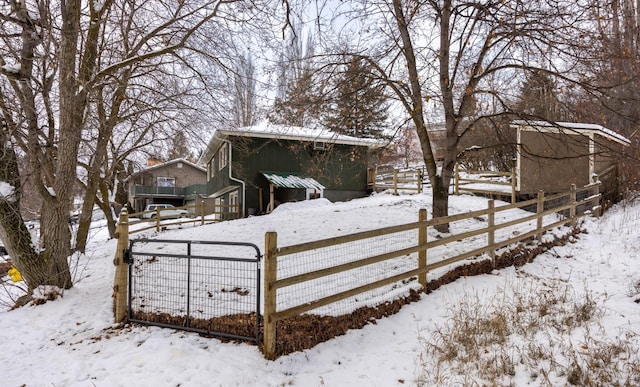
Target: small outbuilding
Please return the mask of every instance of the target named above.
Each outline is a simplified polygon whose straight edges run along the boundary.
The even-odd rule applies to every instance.
[[[366,138],[357,138],[336,133],[326,129],[313,129],[264,123],[258,126],[221,130],[216,130],[198,163],[207,168],[207,195],[215,201],[215,206],[238,205],[243,216],[258,214],[272,211],[279,203],[325,197],[332,201],[342,201],[365,196],[370,192],[368,169],[373,163],[374,151],[383,145],[380,141]]]
[[[600,125],[580,123],[536,121],[514,121],[511,125],[517,132],[516,191],[521,195],[532,195],[541,190],[547,193],[565,192],[573,184],[580,187],[598,180],[602,181],[605,190],[617,190],[618,174],[618,166],[626,147],[630,145],[630,139]]]

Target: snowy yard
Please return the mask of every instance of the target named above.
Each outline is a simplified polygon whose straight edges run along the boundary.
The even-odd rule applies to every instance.
[[[494,382],[500,385],[566,385],[570,377],[542,362],[533,364],[515,359],[521,343],[559,348],[558,341],[569,340],[578,353],[596,349],[594,343],[624,338],[633,355],[610,361],[629,372],[636,370],[640,340],[640,295],[640,237],[640,205],[614,207],[600,219],[588,218],[583,226],[587,231],[573,243],[551,249],[523,267],[495,271],[491,274],[461,279],[422,297],[421,301],[407,305],[397,314],[307,350],[267,361],[256,347],[248,344],[226,343],[194,334],[154,327],[136,326],[117,327],[113,325],[111,292],[114,270],[112,263],[116,241],[106,239],[104,229],[96,229],[86,255],[79,258],[74,288],[66,292],[63,298],[36,307],[30,306],[2,314],[0,319],[3,347],[0,363],[4,386],[234,386],[327,385],[332,386],[455,385]],[[516,332],[499,349],[517,364],[507,376],[493,381],[484,379],[473,369],[464,370],[456,361],[439,362],[429,353],[429,347],[447,347],[440,334],[464,312],[489,310],[496,305],[513,305],[523,294],[540,293],[557,288],[564,292],[567,301],[588,298],[601,307],[598,318],[560,335],[556,330],[541,330],[535,339]],[[166,239],[250,241],[263,248],[265,231],[277,231],[279,244],[284,246],[366,230],[416,221],[420,207],[430,209],[430,195],[397,196],[379,194],[368,198],[333,204],[325,201],[300,202],[282,205],[273,214],[198,227],[188,224],[157,234],[149,230],[142,235]],[[452,196],[451,214],[486,208],[486,199],[468,196]],[[551,361],[572,362],[575,358],[563,356]],[[487,345],[487,352],[497,351],[495,346]]]

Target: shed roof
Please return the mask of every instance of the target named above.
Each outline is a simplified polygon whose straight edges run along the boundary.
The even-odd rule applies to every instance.
[[[624,136],[612,130],[597,124],[578,123],[568,122],[531,121],[527,120],[517,120],[512,122],[512,126],[526,127],[530,127],[537,130],[541,128],[558,131],[567,130],[580,134],[596,133],[610,140],[615,141],[624,145],[630,145],[631,141]]]
[[[276,187],[287,188],[314,189],[320,191],[324,190],[326,188],[313,178],[304,176],[298,174],[287,172],[260,172],[268,181],[268,182]]]

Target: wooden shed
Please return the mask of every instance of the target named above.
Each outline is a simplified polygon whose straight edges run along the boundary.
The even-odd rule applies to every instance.
[[[550,193],[564,192],[573,184],[579,187],[591,183],[597,179],[617,190],[617,166],[626,147],[630,145],[629,139],[600,125],[580,123],[536,121],[514,121],[511,125],[517,132],[516,191],[521,195],[535,194],[540,190]]]

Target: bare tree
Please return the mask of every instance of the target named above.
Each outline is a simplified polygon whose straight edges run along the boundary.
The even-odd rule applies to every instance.
[[[569,57],[566,47],[569,33],[586,18],[585,10],[573,2],[537,0],[529,2],[494,0],[459,1],[453,0],[430,0],[423,2],[393,0],[387,1],[358,3],[357,9],[359,26],[341,29],[353,37],[355,28],[360,34],[358,41],[352,44],[352,50],[366,59],[386,81],[415,127],[420,142],[426,168],[433,192],[433,217],[447,216],[449,190],[456,160],[461,151],[461,139],[478,124],[499,126],[498,117],[511,114],[523,70],[539,70],[562,79],[568,78],[562,58]],[[446,133],[442,146],[443,163],[437,163],[426,123],[428,118],[433,121],[444,122]],[[438,230],[448,232],[448,225],[442,225]]]
[[[253,57],[249,52],[245,56],[240,56],[236,66],[236,71],[234,74],[234,84],[235,88],[234,99],[234,127],[240,127],[251,126],[255,124],[257,118],[256,93],[256,70]]]
[[[53,285],[63,289],[73,286],[68,261],[72,251],[69,214],[81,145],[84,139],[95,145],[95,159],[87,161],[87,197],[103,183],[102,170],[109,146],[114,146],[110,139],[123,111],[118,107],[134,93],[143,93],[150,83],[138,82],[138,89],[130,87],[131,79],[142,76],[134,70],[171,66],[171,61],[180,60],[180,54],[203,25],[217,19],[232,23],[245,16],[246,12],[240,1],[185,1],[165,3],[161,0],[147,0],[118,3],[111,0],[87,3],[75,0],[58,3],[38,2],[21,2],[10,0],[0,8],[0,37],[3,41],[0,51],[0,105],[4,122],[3,138],[6,151],[0,161],[0,168],[6,175],[1,179],[12,187],[11,194],[0,198],[0,235],[31,290],[41,285]],[[28,171],[43,202],[41,214],[41,244],[39,249],[34,248],[19,212],[19,201],[14,199],[26,194],[21,190],[19,169],[15,168],[15,153],[23,152],[29,163]],[[98,122],[98,127],[94,131],[87,128],[89,122]],[[113,162],[115,172],[121,169],[119,162]]]
[[[588,2],[593,22],[593,28],[584,33],[589,44],[584,46],[586,54],[580,61],[581,71],[584,82],[590,82],[598,91],[594,93],[588,93],[581,90],[575,91],[576,102],[574,108],[579,117],[586,121],[596,121],[617,129],[629,137],[637,130],[640,119],[640,44],[640,3],[634,0],[613,0],[609,1],[591,0]]]
[[[272,123],[299,126],[311,126],[317,122],[320,111],[320,93],[319,88],[314,81],[315,70],[313,60],[315,49],[315,43],[314,36],[310,33],[293,26],[290,32],[290,37],[278,64],[279,74],[277,91],[278,95],[274,103],[273,111],[268,117]]]

